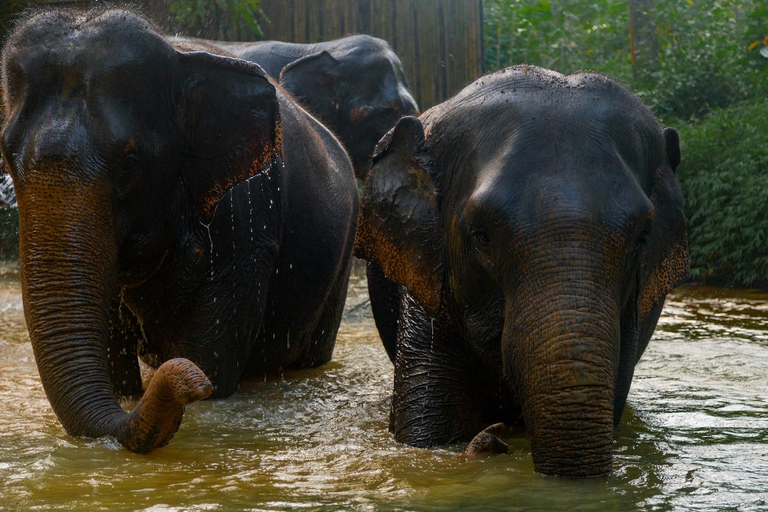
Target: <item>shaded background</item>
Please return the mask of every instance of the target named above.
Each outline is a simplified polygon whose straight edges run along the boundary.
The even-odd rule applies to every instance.
[[[386,40],[400,57],[411,89],[421,109],[426,109],[447,99],[483,73],[483,0],[261,0],[221,2],[211,1],[137,0],[111,3],[137,6],[168,33],[222,40],[275,40],[300,43],[326,41],[353,34],[369,34]],[[48,0],[39,2],[11,0],[0,14],[0,40],[4,38],[14,14],[31,4],[87,8],[111,5],[101,1],[74,1]]]
[[[223,40],[273,39],[303,43],[326,40],[354,33],[367,33],[386,39],[400,56],[413,93],[422,110],[443,101],[483,73],[517,64],[533,64],[566,74],[583,69],[616,77],[654,111],[662,125],[675,127],[681,134],[682,162],[677,172],[686,204],[693,281],[724,286],[768,288],[768,106],[768,1],[762,0],[254,0],[135,0],[110,3],[136,5],[169,33]],[[32,4],[95,7],[109,5],[102,1],[0,0],[0,42],[4,39],[15,13]],[[15,257],[15,211],[0,211],[0,257]]]

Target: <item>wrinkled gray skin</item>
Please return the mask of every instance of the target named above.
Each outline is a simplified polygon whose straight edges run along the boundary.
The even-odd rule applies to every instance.
[[[0,148],[17,190],[20,222],[20,264],[24,311],[42,382],[53,409],[69,434],[96,437],[109,434],[133,451],[146,452],[166,444],[179,426],[184,404],[207,396],[226,397],[235,392],[241,379],[251,373],[318,366],[331,359],[346,294],[359,197],[350,161],[339,141],[253,63],[200,51],[178,52],[145,20],[125,10],[108,10],[98,13],[54,10],[37,14],[17,25],[3,51],[2,74],[6,117],[0,135]],[[123,411],[115,396],[142,392],[136,350],[148,364],[159,368],[140,403],[130,414]]]
[[[650,111],[613,80],[594,74],[563,75],[533,67],[515,67],[481,78],[451,99],[417,117],[405,117],[379,142],[365,186],[355,243],[357,256],[369,260],[369,287],[376,323],[395,370],[391,428],[398,442],[424,447],[471,439],[489,423],[526,423],[536,471],[546,474],[578,477],[608,474],[612,466],[613,426],[619,422],[636,364],[649,342],[668,292],[688,276],[688,253],[682,197],[673,171],[681,159],[675,130],[661,130]],[[470,445],[497,449],[489,431]]]
[[[411,94],[399,58],[384,40],[365,35],[355,35],[331,41],[312,44],[299,44],[274,41],[254,42],[228,42],[172,37],[170,41],[203,43],[220,48],[237,57],[257,63],[327,127],[338,136],[350,155],[357,177],[363,180],[370,167],[370,158],[377,142],[404,115],[418,115],[418,107]]]

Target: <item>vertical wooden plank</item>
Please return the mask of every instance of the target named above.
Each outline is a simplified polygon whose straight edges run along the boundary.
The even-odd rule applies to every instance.
[[[473,77],[470,69],[474,66],[469,63],[470,59],[477,61],[476,57],[471,56],[473,45],[469,41],[470,23],[466,15],[470,4],[467,0],[445,0],[445,15],[447,36],[446,41],[446,58],[447,96],[452,96],[462,89]]]
[[[285,41],[291,41],[293,37],[293,4],[292,0],[275,0],[272,2],[264,2],[263,5],[270,3],[276,6],[272,10],[272,15],[268,16],[270,21],[268,25],[263,26],[265,34],[264,39],[277,39]],[[267,33],[276,34],[278,37],[266,37]]]
[[[465,64],[465,75],[464,79],[467,83],[482,75],[484,56],[482,34],[482,3],[478,0],[467,0],[467,9],[472,13],[467,19],[467,37],[466,41],[467,49],[466,53],[467,57]]]
[[[424,0],[418,3],[417,13],[418,31],[417,37],[419,46],[418,64],[417,69],[408,77],[412,89],[416,93],[420,109],[423,111],[442,101],[441,89],[442,75],[441,39],[442,35],[440,28],[439,4],[442,0]]]
[[[476,4],[475,8],[478,14],[476,25],[477,34],[474,45],[475,43],[479,49],[480,59],[475,68],[475,73],[480,76],[486,73],[485,57],[484,34],[484,19],[483,0],[476,0]]]
[[[469,83],[472,76],[470,67],[474,58],[473,51],[473,47],[470,43],[471,35],[471,29],[473,26],[472,17],[471,0],[454,0],[454,8],[457,12],[463,11],[461,18],[459,44],[454,55],[456,66],[455,85],[455,90],[454,94],[460,90]]]
[[[400,57],[412,91],[422,111],[442,101],[482,74],[484,63],[482,36],[482,0],[262,0],[261,6],[272,22],[265,30],[265,38],[303,43],[332,39],[355,33],[367,33],[387,40]],[[152,5],[162,4],[165,0],[152,0]]]
[[[411,78],[414,82],[412,92],[418,92],[419,75],[419,71],[418,38],[416,37],[418,33],[418,20],[416,16],[417,6],[420,0],[397,0],[397,4],[392,13],[393,17],[390,22],[394,40],[397,47],[395,50],[401,60],[406,76]]]
[[[344,14],[343,33],[340,35],[345,36],[357,33],[359,32],[358,25],[359,27],[359,10],[358,6],[361,2],[354,0],[344,0],[343,4]]]
[[[446,74],[446,93],[447,97],[453,96],[457,90],[456,83],[456,75],[457,67],[456,58],[457,46],[459,46],[459,39],[461,35],[459,31],[461,27],[461,20],[457,19],[455,11],[455,4],[453,0],[444,0],[445,8],[446,51],[446,58],[445,62]]]
[[[324,0],[304,0],[306,16],[305,21],[306,32],[305,43],[313,43],[321,40],[322,35],[323,21],[322,13],[323,13]]]
[[[308,7],[307,3],[312,0],[294,0],[295,26],[295,42],[300,43],[308,43],[309,36],[308,31],[309,20],[308,19]]]
[[[398,20],[397,9],[399,1],[397,0],[390,0],[387,15],[387,28],[389,36],[389,43],[397,53],[398,47],[397,27],[402,23]]]
[[[349,0],[356,6],[357,16],[357,21],[355,27],[355,33],[373,34],[372,25],[372,0]]]
[[[391,0],[372,0],[372,35],[386,40],[395,48],[392,36],[390,33],[390,6]]]
[[[293,25],[292,0],[271,0],[260,3],[262,10],[269,20],[269,23],[263,23],[262,28],[264,32],[262,39],[269,39],[291,41],[293,37],[292,31]]]
[[[338,38],[342,36],[344,32],[345,18],[345,0],[323,0],[323,9],[319,14],[319,18],[322,19],[321,34],[322,40],[326,41]]]
[[[439,96],[436,100],[436,102],[444,101],[448,96],[447,90],[448,86],[448,79],[447,60],[448,52],[447,47],[448,43],[447,41],[448,37],[446,21],[446,16],[445,1],[439,1],[438,6],[438,26],[440,41],[440,50],[439,54],[440,64],[440,73],[439,86],[440,84]]]

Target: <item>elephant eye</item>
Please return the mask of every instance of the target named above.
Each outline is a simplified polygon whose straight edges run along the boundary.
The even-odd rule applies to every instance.
[[[638,250],[642,249],[646,244],[650,235],[650,227],[646,227],[639,235],[635,243],[635,249]]]
[[[627,266],[631,266],[637,264],[637,258],[641,255],[643,250],[647,243],[650,233],[650,229],[646,228],[638,235],[628,255],[626,263]]]
[[[486,248],[490,245],[491,241],[489,233],[483,229],[473,229],[471,233],[472,243],[478,248],[482,249]]]
[[[139,159],[137,153],[130,153],[124,157],[124,158],[120,175],[115,184],[120,197],[124,197],[132,186],[136,181],[138,176],[136,172],[138,161]]]
[[[133,153],[127,155],[123,163],[122,175],[125,176],[133,172],[137,164],[138,158],[137,154]]]

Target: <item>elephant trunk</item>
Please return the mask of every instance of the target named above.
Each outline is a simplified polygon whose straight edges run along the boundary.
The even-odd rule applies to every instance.
[[[618,364],[620,332],[617,287],[611,284],[610,271],[603,263],[586,254],[576,254],[571,250],[549,252],[549,257],[560,252],[565,258],[536,272],[544,276],[520,285],[507,301],[505,325],[502,337],[505,374],[518,394],[529,434],[535,470],[543,474],[577,477],[605,475],[612,469],[613,418],[615,370]]]
[[[106,361],[110,299],[117,294],[116,262],[118,250],[108,186],[83,185],[74,190],[60,169],[47,169],[46,172],[31,172],[18,188],[20,219],[20,261],[24,310],[37,364],[44,388],[54,411],[69,434],[89,437],[112,436],[130,450],[145,453],[168,443],[180,424],[184,404],[207,396],[212,390],[204,374],[188,360],[171,360],[160,367],[139,404],[130,414],[123,411],[113,393]]]

